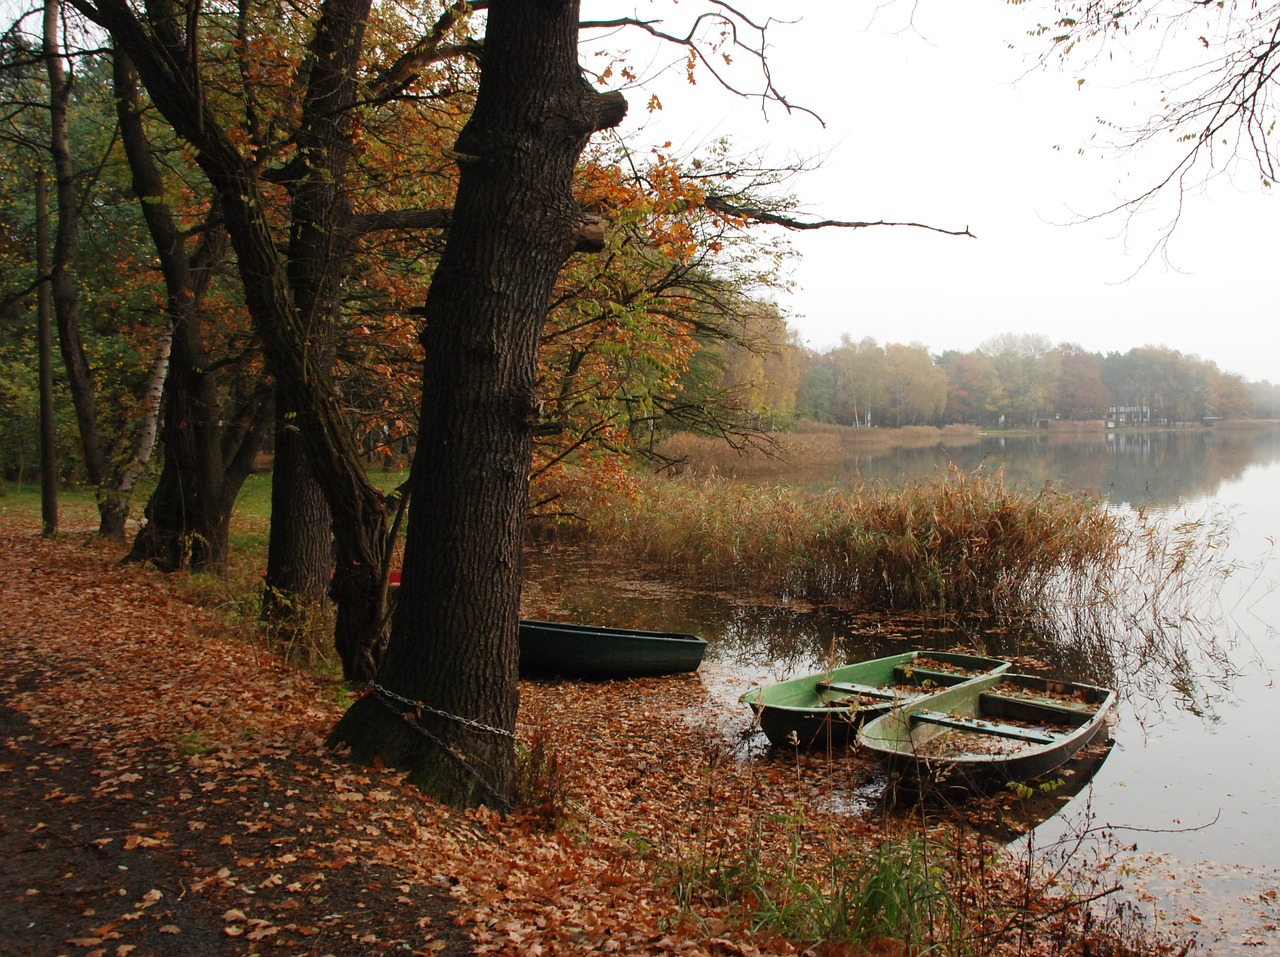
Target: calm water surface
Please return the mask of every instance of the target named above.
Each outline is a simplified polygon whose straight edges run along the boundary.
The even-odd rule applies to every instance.
[[[846,463],[835,475],[794,477],[802,483],[896,480],[958,468],[1004,468],[1006,482],[1035,489],[1050,480],[1098,492],[1117,506],[1147,509],[1172,521],[1228,518],[1232,531],[1219,559],[1236,570],[1207,584],[1191,637],[1206,636],[1226,647],[1235,677],[1225,684],[1208,683],[1209,705],[1189,710],[1182,696],[1160,681],[1128,694],[1113,732],[1115,745],[1088,789],[1037,830],[1036,841],[1048,843],[1070,828],[1110,826],[1119,841],[1136,846],[1141,885],[1155,895],[1152,907],[1191,908],[1217,917],[1201,926],[1173,921],[1182,929],[1199,930],[1207,953],[1280,953],[1280,935],[1265,928],[1280,923],[1280,906],[1272,895],[1280,888],[1280,616],[1280,562],[1273,553],[1280,534],[1280,435],[1207,430],[1098,437],[1093,439],[993,438],[962,447],[906,450]],[[584,570],[535,560],[527,573],[556,599],[559,614],[597,623],[699,632],[712,643],[701,678],[734,721],[750,722],[736,698],[754,680],[775,680],[818,669],[829,659],[850,660],[917,647],[945,647],[961,639],[956,634],[898,618],[857,619],[801,604],[751,602],[686,581],[625,578],[621,582]],[[1067,678],[1099,680],[1091,661],[1068,648],[1035,648],[1033,637],[987,636],[993,651],[1037,654]]]

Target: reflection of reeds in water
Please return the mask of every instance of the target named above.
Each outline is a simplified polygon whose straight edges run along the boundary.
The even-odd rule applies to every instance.
[[[1092,673],[1119,691],[1137,717],[1172,706],[1213,720],[1215,707],[1225,696],[1240,667],[1236,659],[1239,633],[1217,601],[1226,578],[1241,572],[1241,567],[1222,559],[1233,526],[1225,512],[1189,522],[1136,512],[1125,518],[1124,546],[1115,567],[1098,580],[1089,601],[1058,602],[1038,632],[1045,642],[1089,663]]]

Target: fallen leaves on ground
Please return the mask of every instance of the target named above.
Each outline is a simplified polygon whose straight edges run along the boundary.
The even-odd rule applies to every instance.
[[[751,934],[724,904],[709,899],[684,909],[672,891],[671,868],[682,861],[732,861],[749,849],[764,856],[841,852],[875,843],[879,826],[831,800],[865,785],[875,766],[853,757],[734,755],[733,726],[746,730],[748,709],[725,725],[699,675],[612,683],[521,683],[520,737],[556,753],[566,819],[547,828],[541,809],[502,817],[485,809],[457,813],[425,799],[391,772],[354,766],[323,744],[345,705],[341,685],[285,666],[273,653],[228,636],[217,615],[183,598],[174,579],[119,562],[117,549],[91,538],[44,541],[30,531],[0,524],[0,629],[6,654],[0,667],[0,798],[6,854],[0,862],[1,931],[14,954],[47,954],[52,940],[66,953],[183,955],[271,953],[304,955],[435,954],[783,954],[797,951],[785,940]]]

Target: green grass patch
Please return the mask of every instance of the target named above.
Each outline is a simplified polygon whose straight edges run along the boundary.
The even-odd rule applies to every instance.
[[[948,869],[958,859],[938,840],[917,832],[890,836],[857,852],[837,852],[816,862],[804,836],[804,822],[798,817],[786,823],[793,835],[786,858],[771,861],[756,843],[741,849],[736,856],[680,860],[673,868],[671,884],[682,903],[694,911],[704,904],[736,911],[752,933],[781,937],[800,945],[819,945],[828,953],[833,947],[874,948],[892,941],[895,953],[942,953],[962,956],[974,952],[967,938],[981,918],[954,889],[966,883]]]

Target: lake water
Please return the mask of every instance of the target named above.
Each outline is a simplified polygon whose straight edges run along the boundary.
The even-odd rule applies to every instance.
[[[1280,729],[1280,567],[1274,551],[1280,535],[1280,434],[1200,430],[1068,438],[1053,436],[994,438],[952,449],[904,450],[851,462],[825,481],[896,480],[944,471],[951,463],[965,469],[1003,467],[1007,482],[1036,490],[1048,480],[1098,492],[1119,508],[1144,509],[1168,521],[1230,521],[1230,533],[1215,552],[1215,562],[1233,571],[1204,585],[1192,620],[1170,620],[1162,626],[1194,645],[1208,641],[1224,649],[1226,659],[1192,664],[1198,672],[1233,671],[1231,680],[1200,685],[1208,701],[1190,704],[1177,688],[1157,678],[1126,694],[1112,734],[1115,744],[1088,788],[1035,832],[1042,845],[1075,828],[1104,828],[1135,850],[1125,858],[1139,869],[1124,882],[1154,912],[1162,913],[1175,929],[1199,932],[1208,954],[1280,953]],[[737,696],[754,680],[775,680],[818,669],[829,660],[851,660],[918,647],[945,647],[958,639],[952,631],[898,617],[857,618],[797,603],[750,601],[684,580],[605,576],[534,559],[527,573],[555,594],[559,614],[597,623],[699,632],[711,643],[701,679],[733,718],[743,718]],[[1032,637],[990,635],[983,638],[995,652],[1035,654],[1065,677],[1096,681],[1096,669],[1080,648],[1037,648]]]

